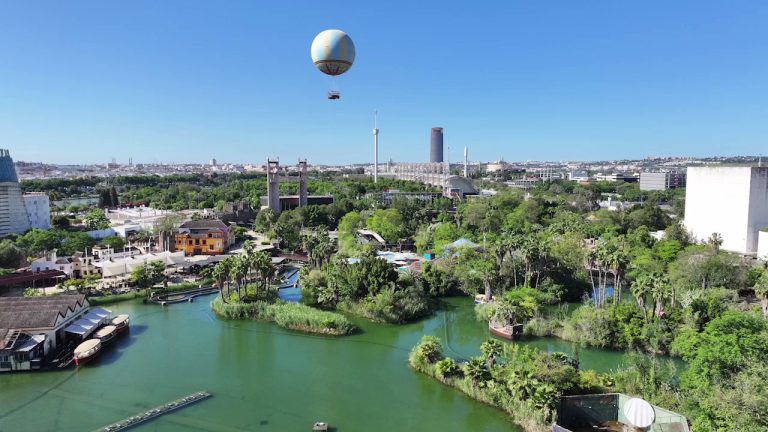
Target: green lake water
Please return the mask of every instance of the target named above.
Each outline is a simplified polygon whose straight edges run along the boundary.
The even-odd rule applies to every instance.
[[[448,309],[418,323],[395,327],[354,320],[364,331],[354,336],[338,338],[318,337],[287,331],[268,323],[219,320],[211,313],[209,305],[213,295],[166,307],[132,302],[106,306],[114,312],[131,314],[131,332],[85,367],[56,372],[38,372],[0,375],[0,431],[90,431],[199,390],[210,391],[214,397],[131,430],[144,431],[310,431],[313,421],[327,421],[338,431],[518,431],[504,413],[474,401],[459,392],[411,370],[407,364],[408,353],[424,333],[436,335],[446,342],[446,355],[465,358],[477,354],[479,345],[488,335],[486,326],[475,321],[471,299],[450,299]],[[604,371],[617,367],[623,355],[608,351],[581,349],[582,367]],[[570,350],[570,345],[551,338],[525,342],[547,350]]]

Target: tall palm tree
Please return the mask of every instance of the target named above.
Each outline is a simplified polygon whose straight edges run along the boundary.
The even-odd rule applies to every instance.
[[[611,252],[608,257],[609,267],[614,275],[614,305],[621,301],[623,276],[629,263],[629,257],[622,243],[618,244],[616,248],[611,250]]]
[[[213,271],[212,275],[216,282],[220,290],[220,294],[223,301],[227,304],[227,297],[224,293],[224,287],[225,283],[229,281],[230,269],[231,262],[228,257],[217,264]]]
[[[653,279],[653,275],[645,273],[639,275],[631,286],[632,293],[636,300],[639,307],[643,309],[644,313],[642,314],[647,318],[647,312],[645,303],[645,299],[650,292],[652,286],[654,282]]]
[[[234,259],[232,267],[230,271],[231,276],[237,285],[238,301],[242,301],[242,296],[241,289],[248,271],[247,261],[243,255],[238,257]]]
[[[653,275],[653,282],[651,286],[650,293],[654,301],[654,312],[655,316],[660,317],[664,312],[664,302],[671,297],[671,286],[667,278],[662,275]]]

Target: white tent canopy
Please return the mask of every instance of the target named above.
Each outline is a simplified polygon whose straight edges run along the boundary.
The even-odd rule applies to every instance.
[[[645,400],[638,398],[631,398],[624,406],[624,413],[628,421],[634,426],[638,428],[648,428],[655,422],[655,412],[653,407]]]
[[[129,274],[135,269],[157,261],[162,262],[167,266],[178,265],[184,263],[184,252],[171,252],[165,251],[156,253],[137,255],[130,257],[112,260],[110,259],[95,261],[94,266],[101,268],[103,277],[119,276]]]

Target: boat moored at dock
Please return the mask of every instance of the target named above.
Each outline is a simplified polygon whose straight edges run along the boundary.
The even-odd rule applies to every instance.
[[[112,325],[107,325],[98,330],[93,337],[100,340],[103,346],[110,344],[117,335],[116,326]]]
[[[125,314],[122,314],[117,316],[111,320],[111,324],[116,328],[116,333],[121,333],[126,332],[129,328],[129,315]]]
[[[89,339],[77,346],[74,351],[74,361],[76,366],[82,365],[90,361],[97,356],[101,349],[102,345],[100,339]]]

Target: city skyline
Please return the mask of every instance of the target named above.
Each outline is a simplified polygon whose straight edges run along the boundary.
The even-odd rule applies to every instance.
[[[715,154],[760,154],[765,140],[768,60],[762,42],[768,33],[762,24],[768,16],[768,6],[759,2],[740,2],[737,6],[693,1],[674,4],[652,1],[639,5],[554,3],[549,5],[516,3],[472,8],[455,3],[385,4],[376,6],[376,20],[371,21],[367,5],[345,3],[329,10],[314,4],[270,5],[268,10],[249,3],[181,7],[181,3],[115,5],[87,2],[67,6],[51,4],[42,13],[24,4],[8,5],[0,22],[0,37],[8,42],[0,47],[0,87],[6,103],[0,104],[0,138],[18,161],[40,161],[48,163],[105,163],[115,157],[118,161],[204,163],[214,157],[223,162],[259,162],[271,156],[291,160],[302,157],[316,164],[366,163],[373,160],[373,110],[379,111],[380,160],[428,161],[430,128],[444,127],[446,159],[459,162],[464,145],[469,147],[471,160],[595,160],[640,159],[651,155],[700,157]],[[352,69],[338,81],[343,99],[329,102],[324,93],[335,84],[315,70],[308,55],[313,35],[326,28],[342,28],[355,40],[358,56]]]

